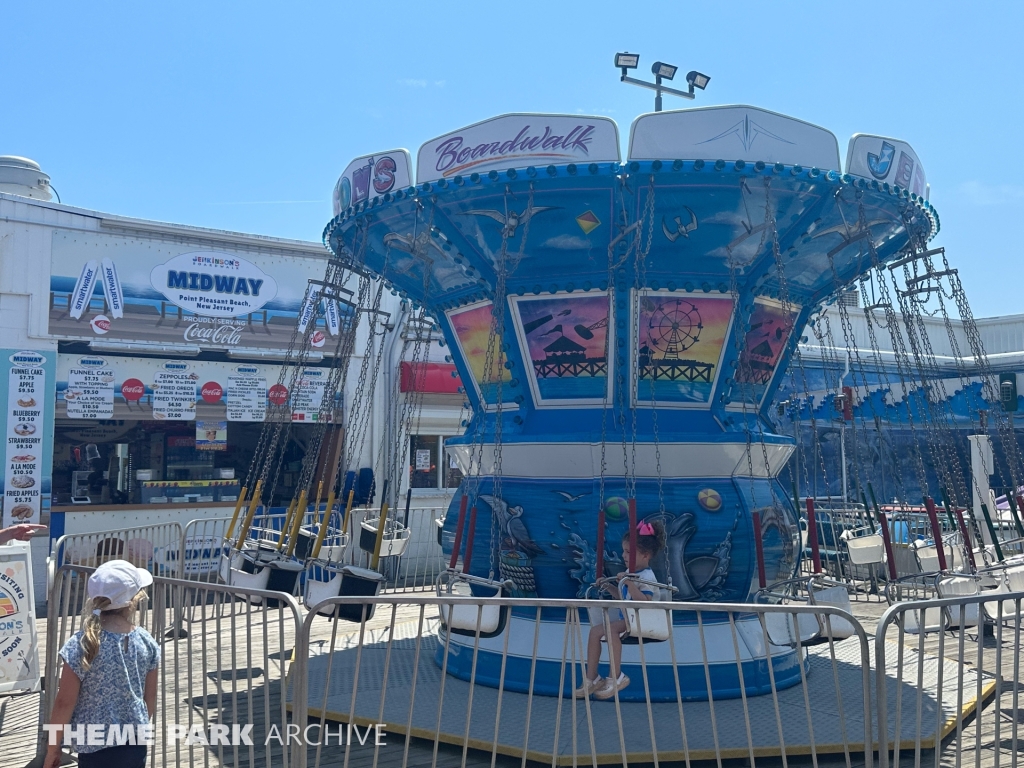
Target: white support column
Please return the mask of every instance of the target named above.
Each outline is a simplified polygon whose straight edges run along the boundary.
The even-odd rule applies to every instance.
[[[987,434],[968,435],[971,447],[972,495],[974,517],[979,521],[979,527],[986,542],[991,544],[989,531],[984,522],[984,517],[981,507],[983,503],[988,504],[991,496],[990,477],[994,468],[992,446],[990,438]],[[990,509],[990,514],[996,515],[996,509]]]

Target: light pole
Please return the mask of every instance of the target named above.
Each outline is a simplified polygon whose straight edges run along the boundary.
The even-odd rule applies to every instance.
[[[639,63],[639,54],[623,53],[615,54],[615,66],[621,70],[620,81],[650,89],[655,90],[655,112],[662,112],[662,94],[667,93],[691,100],[695,98],[695,88],[704,90],[711,78],[697,71],[690,71],[686,76],[688,90],[684,91],[665,86],[664,81],[672,81],[679,67],[661,62],[655,62],[652,66],[652,73],[655,77],[656,82],[652,83],[628,76],[628,70],[637,68]]]

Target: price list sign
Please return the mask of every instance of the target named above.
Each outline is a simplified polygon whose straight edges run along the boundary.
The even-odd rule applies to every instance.
[[[44,357],[36,352],[20,352],[10,356],[11,367],[9,371],[6,440],[6,462],[3,511],[4,525],[39,522],[41,509],[42,458],[45,406],[46,401]]]
[[[317,422],[321,420],[321,412],[328,375],[326,369],[305,369],[297,383],[292,398],[292,420],[302,422]],[[330,421],[332,415],[328,412],[322,416],[324,421]]]
[[[250,422],[263,422],[266,417],[268,388],[266,377],[246,376],[228,376],[227,393],[227,421]]]
[[[164,364],[164,370],[157,371],[154,377],[152,403],[154,419],[181,420],[194,421],[196,417],[197,385],[199,375],[189,371],[187,363],[168,362]]]
[[[64,394],[68,418],[93,419],[112,419],[114,410],[114,373],[111,369],[71,368],[68,372],[68,384]]]

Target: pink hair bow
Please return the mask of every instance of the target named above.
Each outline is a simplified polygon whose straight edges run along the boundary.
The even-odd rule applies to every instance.
[[[649,522],[643,521],[638,524],[637,529],[639,535],[648,536],[652,536],[656,534],[653,527]]]

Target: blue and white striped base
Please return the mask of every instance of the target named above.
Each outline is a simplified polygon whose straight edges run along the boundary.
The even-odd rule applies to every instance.
[[[704,615],[700,629],[693,617],[673,626],[673,637],[668,641],[623,646],[622,669],[632,683],[618,695],[621,701],[700,701],[738,698],[743,690],[748,696],[762,695],[800,683],[799,649],[770,645],[771,666],[766,659],[764,634],[757,616],[736,617],[731,626],[727,616],[715,617]],[[548,696],[570,696],[581,682],[589,630],[585,614],[581,625],[568,631],[566,621],[536,620],[534,616],[511,615],[504,633],[486,639],[440,631],[434,660],[443,667],[447,648],[447,672],[460,679],[515,692],[528,692]],[[602,647],[601,675],[608,675],[607,648]],[[507,656],[502,661],[507,641]]]

